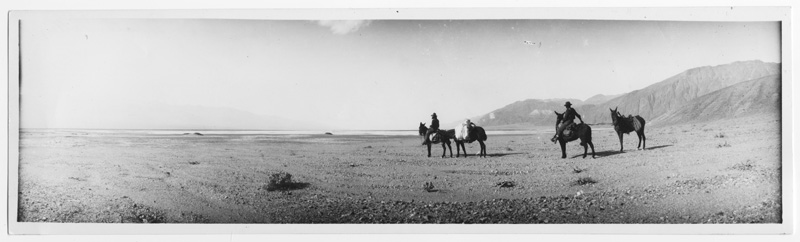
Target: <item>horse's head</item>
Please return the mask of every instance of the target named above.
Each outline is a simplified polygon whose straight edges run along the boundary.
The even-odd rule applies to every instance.
[[[419,130],[419,134],[420,136],[424,136],[427,131],[427,126],[426,128],[425,123],[421,122],[420,121]]]
[[[617,112],[618,107],[615,107],[615,109],[609,109],[611,113],[612,122],[613,124],[617,124],[617,121],[620,116],[621,116],[618,111]]]
[[[555,111],[554,112],[557,116],[556,126],[558,126],[558,124],[560,124],[564,117],[563,113],[559,113]]]

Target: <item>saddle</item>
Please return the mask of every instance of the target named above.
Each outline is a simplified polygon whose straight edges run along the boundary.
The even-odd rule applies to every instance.
[[[578,124],[574,123],[571,123],[573,124],[569,124],[564,130],[562,134],[563,137],[568,137],[574,133],[575,130],[576,132]]]
[[[432,143],[436,143],[441,141],[441,137],[438,131],[431,134],[430,133],[429,139]]]

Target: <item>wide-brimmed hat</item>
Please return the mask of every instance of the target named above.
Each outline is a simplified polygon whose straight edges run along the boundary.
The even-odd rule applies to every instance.
[[[437,115],[438,114],[434,113],[430,116],[435,117],[437,117]]]
[[[563,105],[566,106],[571,106],[572,104],[568,101]]]

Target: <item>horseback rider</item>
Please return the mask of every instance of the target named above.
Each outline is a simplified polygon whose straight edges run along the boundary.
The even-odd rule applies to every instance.
[[[430,134],[437,132],[439,129],[439,121],[437,118],[436,112],[431,115],[432,119],[431,124],[428,130],[425,135],[425,141],[423,142],[423,146],[424,145],[430,142]]]
[[[574,120],[576,116],[583,124],[583,122],[581,116],[572,108],[571,107],[572,104],[568,101],[563,105],[567,108],[563,115],[564,116],[562,121],[560,125],[557,130],[557,134],[550,140],[555,143],[556,142],[558,137],[560,137],[565,129],[570,125],[574,124]]]

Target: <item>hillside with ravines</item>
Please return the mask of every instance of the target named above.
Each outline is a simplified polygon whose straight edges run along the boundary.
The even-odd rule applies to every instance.
[[[654,123],[665,124],[671,124],[688,123],[712,121],[727,118],[734,118],[753,115],[774,115],[775,119],[780,113],[781,96],[780,94],[781,80],[779,75],[771,75],[754,80],[743,82],[708,94],[694,99],[680,108],[669,112],[653,120]]]
[[[779,113],[780,101],[780,64],[754,61],[741,61],[723,65],[693,68],[641,89],[619,95],[605,95],[599,94],[583,101],[576,99],[530,99],[513,103],[483,115],[471,118],[472,121],[484,127],[513,128],[554,125],[555,117],[553,110],[561,112],[565,101],[570,101],[581,115],[586,123],[594,124],[611,123],[609,108],[617,108],[623,114],[641,115],[652,125],[669,125],[737,117],[766,112]]]

